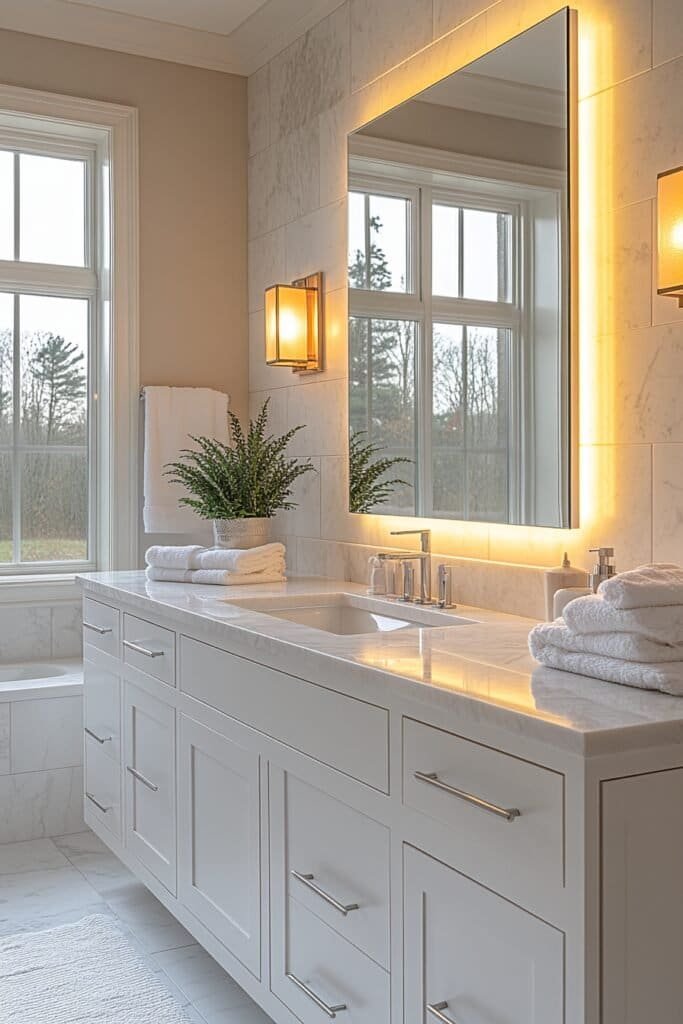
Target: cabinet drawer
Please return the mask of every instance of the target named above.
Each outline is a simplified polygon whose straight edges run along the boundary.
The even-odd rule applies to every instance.
[[[83,603],[83,634],[84,644],[92,646],[115,658],[119,658],[120,620],[119,610],[85,596]]]
[[[303,1024],[318,1024],[327,1017],[342,1014],[345,1024],[388,1024],[390,1011],[389,974],[302,906],[295,900],[290,900],[286,916],[284,950],[273,967],[272,990]]]
[[[180,639],[180,687],[183,692],[318,760],[384,792],[388,792],[388,710],[260,665],[183,635]]]
[[[461,1024],[564,1024],[564,938],[561,932],[448,867],[410,847],[405,847],[404,872],[404,969],[405,1021],[435,1024],[446,1021]]]
[[[85,811],[87,816],[95,819],[102,824],[117,837],[121,837],[121,766],[104,753],[104,749],[94,740],[86,735],[85,750]]]
[[[104,755],[119,763],[121,758],[120,714],[120,682],[117,676],[103,669],[86,658],[84,662],[84,725],[87,737],[101,748]]]
[[[339,800],[326,794],[291,774],[271,766],[271,808],[272,834],[279,847],[273,854],[274,883],[283,890],[282,906],[290,895],[385,968],[389,966],[390,835],[387,828]]]
[[[123,631],[123,657],[124,663],[169,685],[175,686],[175,632],[129,614],[124,614]]]
[[[403,800],[406,805],[449,826],[449,840],[457,846],[458,867],[512,895],[524,897],[541,889],[546,893],[564,885],[564,777],[558,773],[405,717],[403,723]]]

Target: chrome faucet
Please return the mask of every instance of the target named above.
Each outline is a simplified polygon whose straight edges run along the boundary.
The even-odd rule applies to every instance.
[[[391,536],[420,535],[421,551],[412,553],[405,553],[401,556],[403,560],[420,560],[420,596],[414,599],[417,604],[432,604],[431,589],[431,530],[417,530],[409,530],[391,531]]]

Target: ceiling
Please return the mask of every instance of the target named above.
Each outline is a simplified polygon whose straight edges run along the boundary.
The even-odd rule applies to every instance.
[[[0,28],[4,28],[227,72],[250,74],[340,4],[343,0],[0,0]]]

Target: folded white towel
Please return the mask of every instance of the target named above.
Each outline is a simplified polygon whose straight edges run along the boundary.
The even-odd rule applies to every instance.
[[[584,653],[573,653],[545,642],[542,635],[533,629],[528,640],[532,655],[541,663],[553,668],[607,681],[649,690],[658,690],[672,695],[683,696],[683,660],[666,664],[636,663],[610,657]]]
[[[147,567],[146,576],[148,580],[159,582],[179,582],[200,585],[213,585],[230,586],[285,582],[286,578],[283,573],[267,571],[255,573],[241,574],[218,569],[189,570],[169,569],[153,567]]]
[[[673,563],[651,563],[619,574],[601,583],[597,593],[607,602],[615,608],[622,609],[630,609],[663,606],[683,605],[683,568]]]
[[[225,442],[228,438],[228,424],[227,420],[228,396],[208,388],[149,387],[144,388],[144,528],[147,533],[189,533],[196,531],[201,521],[191,508],[179,505],[179,499],[188,495],[185,487],[170,480],[165,474],[165,465],[178,460],[181,449],[197,449],[190,435],[212,437]]]
[[[683,606],[666,606],[630,609],[619,609],[610,604],[599,595],[589,595],[573,599],[564,609],[563,616],[566,624],[574,634],[591,634],[615,632],[637,634],[646,639],[672,644],[683,643]]]
[[[149,548],[145,555],[147,565],[157,568],[195,570],[220,570],[243,574],[265,571],[278,572],[284,571],[285,561],[285,546],[280,543],[272,543],[249,549],[205,548],[199,545],[191,545],[180,547],[156,545]]]
[[[561,617],[550,623],[541,623],[532,630],[534,637],[534,644],[549,644],[571,653],[595,654],[638,663],[663,663],[683,661],[683,643],[673,644],[650,640],[638,634],[621,632],[577,634],[571,631]],[[530,635],[530,648],[532,643]]]

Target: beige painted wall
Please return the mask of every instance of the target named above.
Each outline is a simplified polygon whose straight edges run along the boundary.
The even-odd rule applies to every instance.
[[[244,78],[23,34],[0,30],[0,81],[7,84],[125,104],[138,107],[140,138],[140,351],[141,383],[216,387],[231,393],[233,409],[242,415],[247,409],[246,225],[246,82]]]
[[[679,98],[683,92],[683,19],[680,0],[574,0],[579,13],[580,78],[581,302],[581,528],[567,531],[433,521],[434,550],[456,560],[458,600],[542,615],[541,572],[537,567],[556,563],[566,547],[575,563],[589,564],[589,546],[614,544],[620,569],[654,558],[683,560],[683,310],[654,294],[653,257],[656,172],[683,163]],[[388,528],[416,522],[349,515],[346,510],[345,134],[557,10],[556,0],[347,0],[334,12],[249,79],[249,240],[250,384],[252,408],[270,395],[275,424],[307,423],[294,448],[312,458],[320,473],[307,475],[300,509],[281,518],[295,568],[363,580],[367,555],[388,543]],[[328,358],[324,375],[297,380],[287,371],[263,365],[263,288],[275,280],[292,278],[320,268],[327,277]]]

